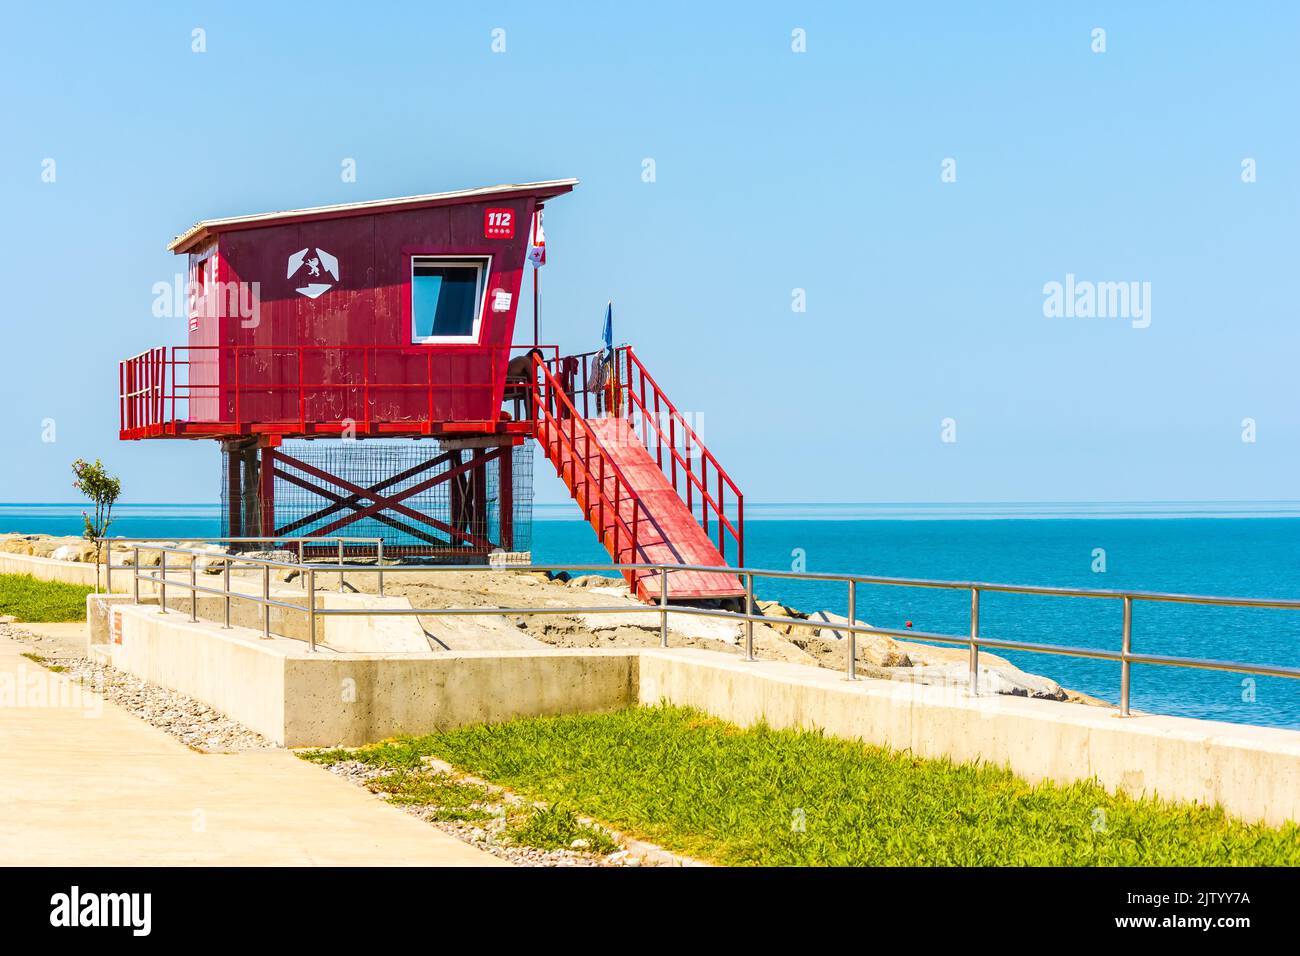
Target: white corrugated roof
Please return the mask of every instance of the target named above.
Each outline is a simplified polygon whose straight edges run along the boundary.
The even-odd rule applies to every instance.
[[[531,192],[554,187],[572,187],[578,184],[577,178],[516,184],[507,184],[437,193],[304,208],[200,221],[170,242],[167,247],[170,252],[179,250],[204,231],[214,228],[255,223],[303,215],[324,215],[387,207],[418,204],[445,200],[466,199],[478,196],[519,192]]]

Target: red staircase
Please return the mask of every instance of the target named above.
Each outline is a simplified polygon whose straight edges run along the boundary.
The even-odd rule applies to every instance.
[[[597,353],[538,362],[538,387],[535,414],[537,439],[616,564],[677,564],[723,567],[729,537],[734,545],[737,564],[743,564],[743,495],[631,351],[626,347],[617,350],[612,367],[593,389]],[[667,573],[667,595],[673,602],[743,597],[744,590],[735,574],[680,570]],[[657,572],[630,570],[623,575],[638,596],[649,603],[659,600],[661,583]],[[726,492],[734,498],[735,521],[726,514]],[[716,529],[717,544],[710,538],[711,527]]]

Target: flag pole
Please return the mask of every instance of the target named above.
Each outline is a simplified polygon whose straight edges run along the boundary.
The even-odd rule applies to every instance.
[[[541,224],[542,207],[538,206],[533,213],[530,226],[528,258],[533,266],[533,306],[534,348],[540,347],[539,286],[540,280],[540,266],[545,261],[544,240]]]

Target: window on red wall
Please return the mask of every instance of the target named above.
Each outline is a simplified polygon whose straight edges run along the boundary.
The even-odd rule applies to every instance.
[[[480,258],[412,257],[411,300],[412,342],[420,343],[477,342],[479,334],[488,269],[488,259]]]
[[[214,281],[213,271],[215,256],[208,256],[197,261],[194,266],[194,291],[196,296],[204,296]]]
[[[211,273],[216,258],[210,255],[204,258],[194,261],[192,265],[192,282],[189,292],[189,308],[192,318],[198,309],[198,300],[205,295],[214,278]]]

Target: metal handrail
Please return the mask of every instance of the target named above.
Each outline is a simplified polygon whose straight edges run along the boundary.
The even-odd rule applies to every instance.
[[[376,567],[379,573],[377,585],[379,593],[383,595],[384,581],[384,541],[383,537],[331,536],[272,536],[184,536],[181,540],[192,542],[217,543],[264,543],[285,542],[298,544],[299,565],[287,565],[293,567],[305,564],[305,548],[308,543],[313,544],[333,543],[337,546],[340,565],[343,561],[345,544],[365,544],[374,545],[376,549]],[[107,594],[112,594],[112,571],[123,570],[130,566],[112,564],[112,545],[117,544],[133,544],[156,545],[157,538],[102,537],[93,539],[95,543],[109,546],[105,550],[105,589]],[[155,551],[161,553],[168,549],[157,546],[134,548],[134,566],[138,567],[139,551]],[[188,553],[203,556],[218,556],[211,552],[188,549]],[[340,591],[345,582],[340,578]],[[240,556],[241,560],[253,561],[259,559],[246,559]],[[99,592],[97,582],[95,594]]]
[[[1139,601],[1300,610],[1300,600],[1214,596],[1167,592],[1105,590],[922,579],[666,564],[546,564],[515,568],[511,571],[658,572],[661,586],[658,605],[595,607],[574,606],[443,608],[317,608],[315,573],[339,573],[341,586],[344,573],[379,572],[381,582],[384,571],[429,573],[487,571],[482,565],[349,565],[298,564],[258,558],[232,557],[226,565],[222,589],[197,585],[192,559],[212,552],[153,544],[143,549],[137,546],[133,573],[136,604],[141,580],[154,582],[160,593],[160,613],[167,613],[165,589],[171,585],[191,591],[191,620],[197,616],[197,593],[224,596],[227,628],[232,599],[247,600],[263,607],[263,637],[270,637],[270,607],[306,613],[310,651],[316,651],[316,619],[323,616],[434,616],[659,613],[661,646],[668,646],[668,613],[685,614],[743,622],[745,626],[745,660],[753,661],[753,625],[775,620],[753,612],[753,582],[755,577],[839,582],[847,584],[850,615],[845,624],[780,617],[781,626],[827,629],[847,633],[846,681],[856,680],[855,636],[863,634],[968,646],[970,655],[969,695],[978,696],[978,655],[981,647],[1120,662],[1119,715],[1130,717],[1131,667],[1134,663],[1300,679],[1300,667],[1251,664],[1246,662],[1137,653],[1132,650],[1132,604]],[[1029,594],[1121,600],[1124,606],[1121,651],[989,638],[979,632],[980,597],[984,592]],[[966,590],[971,594],[970,630],[965,636],[869,626],[855,621],[857,584]],[[667,572],[681,570],[741,574],[746,584],[745,612],[716,608],[670,605],[667,598]],[[270,598],[269,573],[275,568],[296,569],[306,575],[306,603],[301,605]],[[140,549],[191,556],[189,582],[167,579],[168,564],[164,556],[157,573],[142,571],[137,560]],[[230,590],[229,571],[235,561],[263,569],[263,593],[260,597]]]

